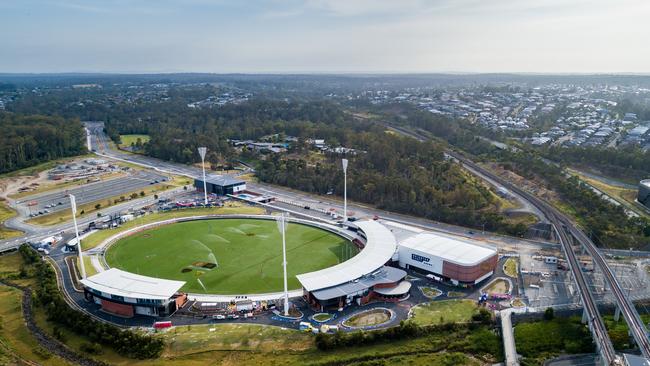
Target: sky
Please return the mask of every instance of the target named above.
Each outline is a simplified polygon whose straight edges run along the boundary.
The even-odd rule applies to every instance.
[[[119,73],[196,72],[231,73],[351,73],[504,72],[537,73],[650,73],[650,0],[290,0],[0,0],[0,72],[96,72]]]

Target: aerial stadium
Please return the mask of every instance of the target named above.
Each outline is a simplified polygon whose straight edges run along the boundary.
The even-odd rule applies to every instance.
[[[136,315],[165,316],[172,314],[189,299],[205,299],[211,296],[235,296],[264,295],[280,297],[283,290],[282,239],[274,216],[265,215],[233,216],[224,217],[202,216],[175,219],[143,225],[114,235],[103,243],[105,271],[81,280],[87,300],[95,302],[105,311],[127,317]],[[353,304],[362,305],[374,300],[389,301],[401,301],[409,296],[411,283],[405,280],[407,274],[406,270],[415,267],[404,264],[410,259],[413,243],[408,240],[399,241],[388,226],[373,220],[358,221],[352,225],[352,230],[315,221],[291,218],[286,230],[287,286],[294,296],[302,296],[309,306],[317,310],[340,309]],[[477,283],[490,276],[496,264],[496,252],[488,248],[474,247],[466,243],[450,243],[447,239],[428,234],[417,236],[421,247],[425,242],[427,252],[450,260],[451,254],[460,265],[453,276],[448,270],[431,271],[455,280]],[[445,253],[452,244],[456,248],[453,253]],[[461,265],[467,263],[467,271]]]

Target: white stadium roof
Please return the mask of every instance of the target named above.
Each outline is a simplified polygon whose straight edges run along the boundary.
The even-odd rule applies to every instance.
[[[358,279],[363,276],[375,271],[381,267],[392,258],[397,249],[397,242],[395,237],[391,231],[383,225],[375,221],[359,221],[354,224],[366,235],[366,245],[356,256],[344,262],[328,268],[313,272],[297,275],[297,278],[305,289],[310,292],[335,286]]]
[[[491,247],[483,246],[471,243],[469,241],[427,232],[414,235],[405,239],[399,243],[400,247],[416,250],[436,256],[448,262],[464,266],[470,266],[478,264],[491,257],[497,254],[496,249]]]
[[[132,298],[163,300],[171,298],[185,283],[184,281],[178,281],[168,280],[144,276],[123,271],[115,268],[112,268],[81,280],[84,285],[92,289],[108,294]]]

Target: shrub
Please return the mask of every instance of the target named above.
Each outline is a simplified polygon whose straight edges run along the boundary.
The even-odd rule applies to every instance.
[[[80,348],[83,352],[95,355],[99,355],[103,353],[103,352],[102,348],[100,344],[96,343],[83,342],[80,346]]]
[[[548,321],[554,319],[554,309],[549,307],[545,310],[543,318]]]

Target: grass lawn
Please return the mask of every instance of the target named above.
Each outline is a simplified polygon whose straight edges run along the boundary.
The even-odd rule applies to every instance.
[[[539,220],[535,215],[528,213],[520,212],[514,213],[516,214],[511,213],[507,216],[506,220],[510,225],[523,224],[529,226],[536,224]]]
[[[482,289],[483,290],[487,293],[490,294],[508,294],[510,290],[510,285],[507,280],[501,279],[495,279]]]
[[[24,322],[22,315],[21,302],[22,292],[18,290],[6,286],[0,285],[0,365],[17,365],[28,364],[28,362],[34,362],[40,365],[68,365],[63,360],[44,351],[38,344],[36,340],[29,332]],[[23,262],[19,253],[12,253],[0,256],[0,277],[16,276]],[[12,280],[23,285],[30,285],[23,280]]]
[[[509,257],[506,261],[503,266],[504,272],[507,276],[514,278],[518,278],[518,263],[517,258],[513,257]]]
[[[343,322],[344,325],[352,327],[364,327],[377,325],[382,324],[390,320],[390,312],[386,310],[382,309],[375,309],[359,313],[351,317]]]
[[[231,294],[277,292],[283,290],[281,237],[275,221],[254,219],[217,219],[177,223],[137,233],[120,240],[106,251],[106,260],[110,266],[148,276],[185,281],[184,291],[195,293]],[[296,275],[332,266],[348,259],[358,252],[350,242],[330,232],[300,224],[289,224],[286,234],[288,270],[288,284],[290,289],[300,288]]]
[[[443,292],[438,289],[434,287],[421,287],[418,289],[420,289],[424,296],[425,296],[429,298],[434,298],[439,296],[442,295]]]
[[[470,321],[473,315],[478,312],[478,308],[475,302],[471,300],[445,300],[441,301],[435,301],[415,306],[412,309],[413,318],[410,320],[420,325],[437,324],[451,322],[466,322]]]
[[[98,273],[97,269],[96,269],[92,263],[91,259],[92,258],[88,255],[83,254],[83,261],[85,266],[86,276],[88,277]],[[79,260],[77,256],[76,260],[77,268],[80,268],[79,264]]]
[[[118,146],[121,148],[130,147],[133,142],[134,145],[139,137],[142,143],[143,144],[149,142],[150,138],[150,136],[149,135],[141,134],[130,134],[126,135],[120,135],[121,144]]]
[[[452,298],[458,298],[465,297],[467,294],[463,292],[455,291],[448,291],[447,293],[447,297]]]
[[[315,314],[313,317],[314,320],[320,322],[325,322],[330,320],[331,318],[332,320],[333,315],[328,313],[317,313],[319,314]]]
[[[515,307],[524,307],[525,305],[525,303],[519,298],[515,298],[512,302],[512,306]]]
[[[4,226],[4,222],[12,217],[16,216],[16,212],[9,208],[4,201],[0,200],[0,240],[8,239],[12,238],[17,237],[23,234],[21,231],[10,229]]]

